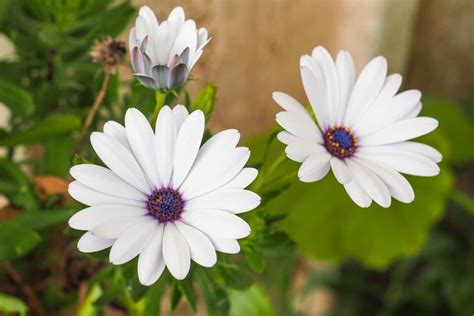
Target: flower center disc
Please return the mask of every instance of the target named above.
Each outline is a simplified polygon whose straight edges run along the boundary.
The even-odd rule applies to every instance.
[[[350,157],[354,154],[356,147],[356,142],[354,137],[350,130],[344,127],[335,127],[327,130],[324,134],[324,140],[325,146],[329,153],[333,156],[341,159]]]
[[[153,191],[148,197],[146,204],[148,211],[152,215],[161,222],[165,222],[177,220],[182,212],[183,211],[184,203],[179,192],[173,189],[169,188],[161,188]]]

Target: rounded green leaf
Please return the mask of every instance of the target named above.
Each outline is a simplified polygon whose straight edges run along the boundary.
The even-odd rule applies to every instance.
[[[0,81],[0,102],[7,106],[11,111],[13,115],[17,115],[26,116],[32,114],[35,108],[31,95],[25,90],[21,88],[6,81]]]

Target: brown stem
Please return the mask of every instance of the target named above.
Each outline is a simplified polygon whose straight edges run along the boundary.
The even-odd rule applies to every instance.
[[[47,315],[44,309],[40,300],[37,296],[35,292],[32,287],[25,283],[23,281],[21,277],[15,269],[8,263],[4,263],[3,266],[5,270],[14,282],[18,284],[23,292],[27,300],[31,313],[35,315],[41,316],[45,316]]]
[[[104,78],[100,89],[95,99],[91,109],[84,123],[79,136],[74,152],[77,153],[79,152],[83,143],[84,139],[88,132],[91,124],[105,96],[108,84],[110,77],[110,72],[105,72]]]

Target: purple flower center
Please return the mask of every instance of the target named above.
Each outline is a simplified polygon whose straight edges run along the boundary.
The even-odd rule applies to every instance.
[[[159,222],[163,222],[174,221],[180,218],[184,206],[184,202],[179,192],[173,189],[169,188],[162,188],[158,189],[155,189],[148,197],[146,204],[148,210],[150,214],[156,218]]]
[[[353,156],[356,149],[356,141],[353,135],[349,129],[344,127],[334,127],[327,130],[324,134],[324,144],[329,153],[333,156],[342,159],[347,158]]]

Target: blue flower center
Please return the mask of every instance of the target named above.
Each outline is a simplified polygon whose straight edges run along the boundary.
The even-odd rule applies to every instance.
[[[356,147],[356,141],[353,135],[350,130],[344,127],[334,127],[327,130],[324,134],[324,143],[326,148],[331,155],[338,158],[342,159],[350,157],[354,154]]]
[[[173,221],[179,219],[184,207],[184,202],[179,192],[173,189],[169,188],[161,188],[153,191],[148,197],[146,204],[148,210],[150,214],[156,218],[160,222],[164,222]]]

